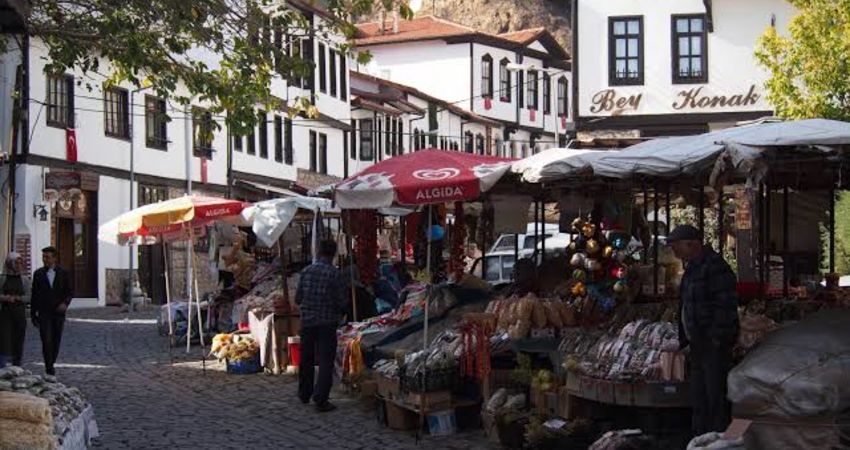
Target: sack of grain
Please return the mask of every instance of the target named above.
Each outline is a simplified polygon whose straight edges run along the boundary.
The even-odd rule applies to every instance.
[[[27,422],[52,426],[52,417],[49,402],[45,399],[27,395],[11,392],[0,392],[0,419],[10,419]]]
[[[544,328],[547,323],[547,317],[546,310],[542,302],[538,300],[533,302],[533,308],[532,323],[535,328]]]
[[[559,307],[558,302],[553,301],[551,302],[545,302],[544,306],[546,310],[547,320],[548,324],[558,329],[562,328],[564,326]]]
[[[575,307],[571,305],[561,303],[561,307],[560,309],[562,322],[564,327],[573,327],[577,325],[577,321]]]
[[[51,432],[52,428],[45,424],[38,424],[24,421],[9,419],[0,419],[0,449],[7,450],[52,450],[57,447],[57,443]]]

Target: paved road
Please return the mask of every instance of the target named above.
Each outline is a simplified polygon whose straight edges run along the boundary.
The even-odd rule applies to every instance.
[[[241,376],[225,374],[220,364],[208,362],[206,375],[201,369],[199,348],[187,356],[184,350],[173,349],[173,364],[164,338],[158,336],[151,312],[135,312],[127,322],[127,314],[112,308],[71,310],[66,327],[56,373],[62,382],[80,388],[94,406],[101,434],[95,446],[111,449],[138,448],[199,448],[208,449],[231,448],[320,448],[329,449],[390,448],[394,449],[435,448],[462,449],[488,447],[481,433],[464,433],[447,438],[427,437],[419,445],[411,435],[387,429],[377,424],[373,412],[367,411],[361,403],[336,392],[333,398],[339,409],[321,416],[297,401],[295,381],[293,377],[258,375]],[[37,332],[29,327],[24,366],[37,373],[43,372]]]

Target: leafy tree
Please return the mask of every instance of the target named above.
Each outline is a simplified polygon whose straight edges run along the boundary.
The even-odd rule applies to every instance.
[[[767,29],[758,42],[755,54],[757,59],[771,73],[766,85],[769,99],[780,117],[796,119],[811,118],[824,118],[848,121],[850,117],[850,0],[788,0],[800,12],[789,22],[789,33],[785,37],[772,27]],[[850,195],[841,194],[836,205],[836,270],[840,273],[850,273]],[[824,256],[828,254],[828,241],[824,233]]]
[[[276,72],[293,79],[307,76],[312,70],[312,62],[305,61],[297,51],[288,51],[284,43],[287,36],[296,40],[313,36],[320,38],[341,34],[348,40],[342,44],[342,51],[347,54],[352,50],[349,43],[356,30],[350,19],[371,12],[373,8],[398,9],[403,17],[410,17],[412,13],[406,3],[395,0],[291,0],[287,3],[322,6],[329,11],[322,25],[313,25],[296,9],[287,8],[282,0],[32,0],[32,15],[28,26],[30,35],[43,40],[47,47],[50,71],[64,71],[73,66],[88,74],[105,74],[108,83],[129,82],[136,86],[148,86],[159,95],[186,106],[193,100],[209,103],[211,113],[227,114],[226,124],[238,132],[248,130],[256,119],[255,108],[259,105],[269,109],[281,104],[270,92],[271,81]],[[308,99],[297,99],[293,112],[305,111],[316,114]],[[177,86],[185,86],[189,94],[181,94]],[[359,59],[368,60],[368,54],[357,54]],[[201,57],[204,53],[215,57]]]

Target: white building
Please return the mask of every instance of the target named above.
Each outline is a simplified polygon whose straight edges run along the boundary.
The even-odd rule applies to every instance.
[[[754,51],[758,37],[771,25],[784,30],[795,11],[789,2],[782,0],[609,0],[605,1],[575,0],[573,4],[573,91],[576,126],[580,134],[618,134],[636,137],[699,133],[745,120],[772,115],[772,107],[768,104],[764,88],[768,75],[755,61]]]
[[[6,152],[8,136],[14,136],[15,165],[14,180],[8,164],[0,168],[0,182],[13,184],[16,195],[13,221],[4,220],[3,236],[13,236],[13,247],[28,258],[30,270],[41,266],[40,249],[51,244],[59,249],[59,263],[73,274],[76,297],[96,299],[100,305],[120,301],[130,259],[128,250],[97,241],[97,226],[130,209],[131,188],[134,192],[133,206],[183,195],[190,179],[194,193],[252,199],[327,183],[345,175],[350,112],[348,62],[338,51],[342,37],[325,40],[313,35],[297,43],[299,52],[315,62],[313,76],[290,84],[281,76],[274,80],[271,93],[285,102],[277,111],[257,111],[262,119],[251,136],[230,136],[223,119],[204,111],[202,102],[185,108],[128,84],[107,88],[99,76],[72,70],[58,76],[45,73],[47,50],[39,39],[24,40],[23,49],[12,45],[0,58],[0,99],[0,131]],[[157,301],[164,299],[163,258],[160,247],[144,247],[133,257],[144,289]],[[312,98],[322,115],[316,119],[288,116],[288,106],[299,97]],[[286,3],[304,13],[314,30],[330,15],[308,2],[290,0]],[[172,251],[172,280],[176,295],[182,295],[181,280],[186,259]],[[15,90],[22,93],[17,124],[13,119]],[[222,127],[211,134],[203,133],[214,121]],[[0,201],[8,211],[6,190]],[[269,33],[277,40],[288,33]],[[131,169],[135,176],[135,185],[130,183]]]
[[[501,133],[502,126],[501,122],[486,118],[408,86],[363,73],[351,72],[352,118],[352,136],[349,156],[353,161],[352,174],[362,170],[380,160],[426,148],[474,152],[482,154],[492,152],[487,147],[488,133]]]
[[[358,37],[355,41],[358,50],[368,50],[373,56],[373,65],[383,78],[412,87],[486,118],[499,122],[502,126],[501,133],[485,130],[485,153],[521,157],[542,149],[558,145],[571,127],[569,102],[570,66],[567,53],[545,29],[534,29],[499,35],[488,34],[432,16],[426,16],[407,21],[360,24]]]

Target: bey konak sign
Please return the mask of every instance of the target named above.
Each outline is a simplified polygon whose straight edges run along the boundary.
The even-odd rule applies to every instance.
[[[756,92],[756,85],[751,85],[746,93],[740,93],[729,95],[707,95],[703,93],[704,86],[679,91],[671,105],[672,109],[677,111],[743,107],[756,105],[762,96]],[[614,89],[609,88],[595,93],[591,100],[590,112],[595,114],[606,113],[615,116],[639,109],[643,98],[643,94],[621,95]]]

